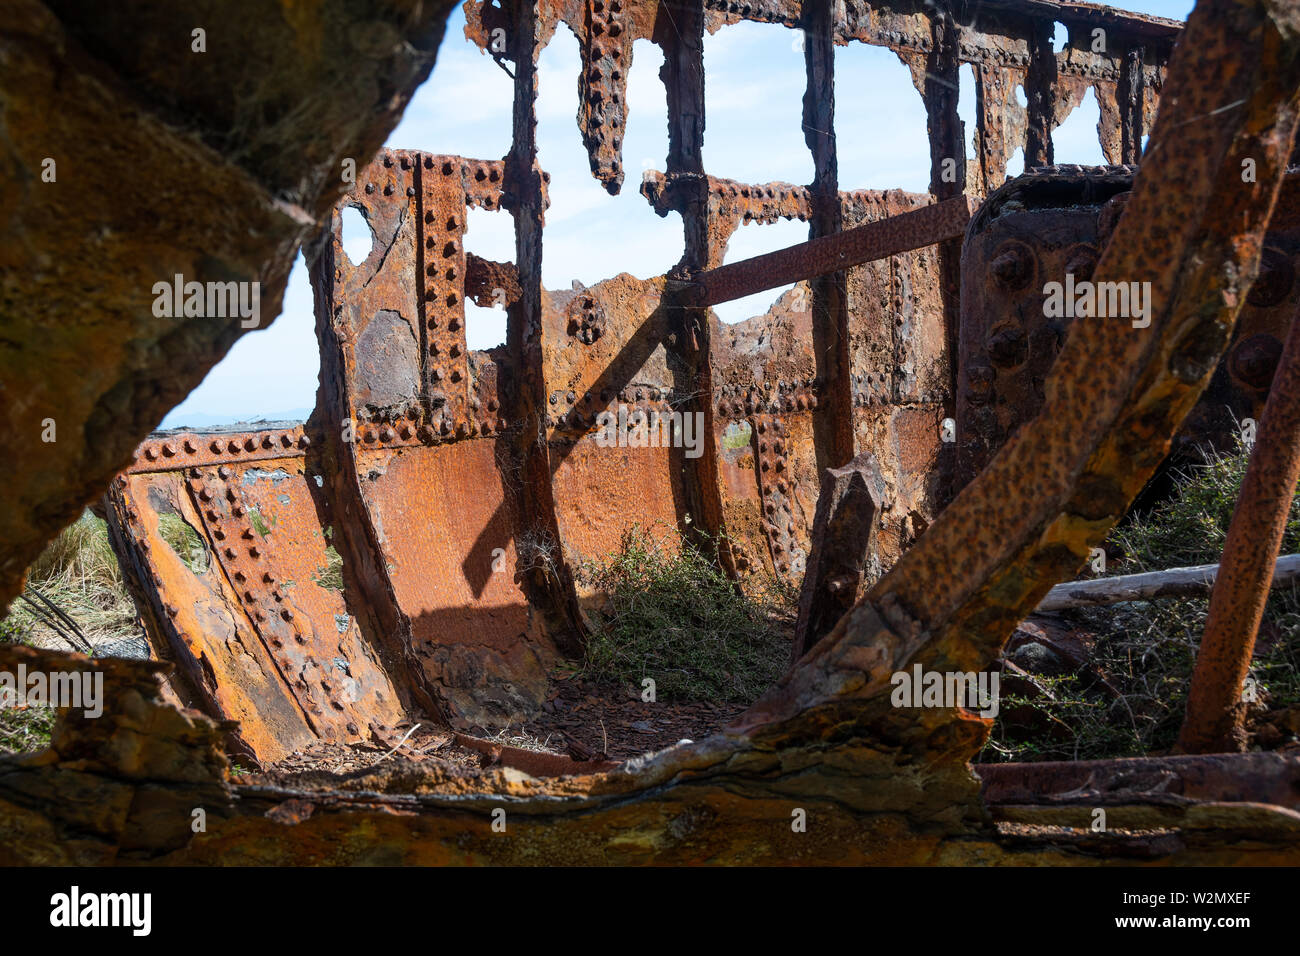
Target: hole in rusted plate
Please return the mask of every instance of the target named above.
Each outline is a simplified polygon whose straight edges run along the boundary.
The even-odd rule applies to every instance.
[[[610,195],[590,171],[590,161],[580,136],[576,136],[574,118],[580,109],[577,87],[570,78],[582,70],[578,42],[569,30],[561,27],[539,57],[540,74],[537,131],[539,165],[552,175],[544,230],[543,287],[549,290],[569,289],[574,279],[589,286],[626,271],[642,280],[667,273],[682,256],[683,238],[679,216],[660,217],[639,191],[644,175],[663,169],[668,148],[668,115],[665,89],[658,76],[663,64],[662,48],[648,40],[638,39],[631,48],[633,68],[627,73],[625,125],[619,127],[625,173],[624,185],[618,195]]]
[[[1054,23],[1054,30],[1052,44],[1053,51],[1057,53],[1061,52],[1066,46],[1068,42],[1069,32],[1065,24],[1058,21]]]
[[[782,220],[772,223],[746,223],[731,236],[724,259],[724,264],[779,250],[806,241],[808,237],[808,226],[799,220]],[[787,307],[793,312],[809,311],[811,305],[806,282],[764,291],[713,306],[714,311],[723,323],[732,324],[763,315],[784,297],[788,297]]]
[[[487,293],[489,304],[477,304],[467,296],[464,304],[466,341],[469,350],[485,351],[505,344],[507,333],[507,311],[512,294],[503,284],[497,283]],[[513,263],[515,256],[514,223],[510,216],[482,209],[472,208],[467,211],[467,222],[464,243],[467,252],[495,262]]]
[[[814,176],[813,160],[803,141],[803,96],[807,84],[803,33],[775,25],[742,22],[704,37],[705,105],[708,144],[727,144],[725,151],[706,147],[705,163],[712,175],[753,183],[783,181],[798,184],[810,183]]]
[[[1008,160],[1005,170],[1005,176],[1008,180],[1024,173],[1024,154],[1023,147],[1017,147]]]
[[[959,69],[959,95],[957,107],[958,115],[964,125],[964,138],[967,160],[976,160],[978,155],[977,148],[978,126],[976,79],[973,64],[965,63]]]
[[[353,265],[359,265],[368,259],[374,247],[375,237],[372,228],[358,207],[350,206],[344,208],[341,214],[342,224],[342,245],[345,253]]]
[[[924,193],[929,187],[930,163],[926,110],[906,67],[890,49],[856,42],[835,49],[835,126],[839,189],[846,190],[865,188],[897,188]],[[972,86],[969,95],[963,84],[960,103],[969,103],[971,118],[962,113],[968,134],[974,131],[973,112],[975,100]]]
[[[1100,121],[1100,108],[1093,89],[1089,86],[1080,105],[1053,132],[1054,162],[1084,165],[1102,165],[1106,163],[1098,137],[1098,125]]]
[[[159,535],[172,552],[194,573],[203,574],[210,570],[211,556],[203,536],[176,509],[170,499],[157,488],[151,487],[149,493],[150,503],[157,512]]]

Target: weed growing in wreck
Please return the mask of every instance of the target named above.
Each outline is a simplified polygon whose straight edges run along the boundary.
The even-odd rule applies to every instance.
[[[196,573],[203,573],[209,568],[208,553],[197,531],[179,515],[165,512],[159,514],[159,533],[164,541],[182,560],[190,570]]]
[[[49,747],[56,711],[48,707],[0,707],[0,754],[35,752]],[[0,644],[24,644],[30,642],[26,639],[27,627],[21,624],[12,616],[0,622]]]
[[[1092,661],[1104,684],[1091,675],[1033,676],[1033,687],[1018,681],[1006,681],[1000,715],[980,760],[1082,759],[1164,753],[1175,743],[1183,718],[1191,675],[1208,610],[1208,597],[1127,603],[1066,612],[1065,621],[1098,639]],[[1218,562],[1249,458],[1244,449],[1225,454],[1206,453],[1203,461],[1180,474],[1174,495],[1147,515],[1133,516],[1112,533],[1111,540],[1126,556],[1107,569],[1115,575]],[[1300,588],[1291,583],[1274,589],[1266,606],[1251,671],[1257,701],[1250,707],[1246,725],[1255,746],[1270,749],[1300,738]],[[1300,500],[1293,500],[1281,553],[1300,553]]]
[[[13,753],[29,753],[44,750],[49,746],[56,715],[55,708],[43,706],[0,708],[0,754]]]
[[[317,569],[312,575],[312,581],[322,588],[340,593],[344,592],[343,565],[343,560],[340,554],[332,543],[332,528],[328,527],[324,530],[326,542],[326,563]]]
[[[663,699],[752,701],[781,675],[789,656],[788,591],[774,587],[759,600],[744,597],[720,569],[713,555],[688,542],[675,530],[656,537],[637,525],[624,534],[618,551],[604,560],[583,563],[578,580],[608,595],[603,607],[591,616],[592,631],[582,671],[594,680],[628,684],[639,688],[644,677],[654,678],[657,694]]]

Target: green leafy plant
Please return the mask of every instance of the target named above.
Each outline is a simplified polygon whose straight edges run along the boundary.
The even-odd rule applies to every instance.
[[[639,689],[643,677],[654,678],[657,695],[662,699],[751,701],[772,684],[785,668],[790,650],[788,593],[776,588],[758,600],[744,597],[720,569],[713,554],[691,543],[674,530],[655,536],[636,525],[624,534],[618,551],[602,560],[583,563],[578,580],[605,594],[604,605],[592,615],[592,631],[584,663],[584,673],[595,680],[630,684]]]
[[[1111,689],[1084,675],[1033,678],[1039,686],[1033,693],[1005,694],[993,733],[980,759],[984,760],[1083,759],[1160,753],[1172,747],[1182,723],[1191,675],[1208,611],[1208,598],[1165,599],[1073,610],[1064,615],[1065,622],[1096,637],[1092,662]],[[1144,514],[1133,514],[1113,531],[1109,542],[1124,553],[1124,560],[1111,563],[1107,573],[1115,575],[1218,562],[1248,462],[1248,452],[1239,448],[1225,453],[1203,452],[1203,460],[1178,474],[1173,495]],[[1248,720],[1259,746],[1276,746],[1294,738],[1295,716],[1300,713],[1300,589],[1293,584],[1273,589],[1260,630],[1252,671],[1260,701]],[[1293,500],[1281,553],[1300,552],[1300,500]]]

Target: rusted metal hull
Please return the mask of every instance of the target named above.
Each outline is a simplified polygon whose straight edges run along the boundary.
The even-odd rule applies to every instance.
[[[1124,167],[1066,167],[1044,168],[1008,183],[990,198],[972,224],[963,252],[957,413],[958,487],[963,486],[984,468],[995,453],[1042,406],[1045,383],[1074,323],[1090,320],[1068,315],[1047,315],[1047,283],[1065,284],[1068,273],[1077,283],[1087,283],[1128,199],[1135,169]],[[1199,462],[1200,448],[1235,448],[1244,421],[1260,419],[1287,333],[1300,300],[1300,288],[1294,281],[1296,256],[1300,251],[1300,175],[1287,175],[1267,237],[1260,277],[1245,301],[1231,347],[1174,440],[1170,463]],[[1098,317],[1090,321],[1130,321],[1131,316]]]
[[[900,711],[887,703],[890,672],[909,663],[987,667],[1007,632],[1125,511],[1210,378],[1254,273],[1297,124],[1296,18],[1280,4],[1198,6],[1169,80],[1176,113],[1154,127],[1157,149],[1098,272],[1151,277],[1165,295],[1149,341],[1093,325],[1077,326],[1043,384],[1043,404],[941,515],[949,457],[941,428],[965,369],[952,242],[858,266],[786,300],[773,316],[724,330],[683,294],[700,271],[717,267],[740,221],[805,218],[815,238],[930,203],[932,197],[841,191],[817,93],[832,88],[834,43],[859,39],[894,49],[912,69],[932,123],[933,199],[996,189],[1011,145],[1022,138],[1029,166],[1052,161],[1051,132],[1086,85],[1103,94],[1103,145],[1135,160],[1177,26],[1087,5],[1001,0],[971,10],[906,3],[834,14],[778,1],[470,3],[470,32],[483,44],[502,25],[516,77],[515,144],[502,164],[400,151],[380,154],[345,201],[364,207],[378,235],[377,251],[355,268],[340,255],[336,220],[312,252],[324,361],[321,403],[304,436],[287,429],[237,436],[166,436],[147,443],[110,492],[111,526],[159,653],[178,665],[173,688],[231,725],[175,708],[158,682],[166,667],[0,647],[0,665],[93,671],[108,678],[105,719],[63,713],[48,753],[0,760],[0,856],[6,862],[733,862],[952,863],[1100,861],[1295,863],[1300,845],[1294,802],[1295,758],[1281,755],[990,770],[982,786],[969,765],[989,726],[958,708]],[[262,760],[313,737],[363,735],[397,704],[469,722],[528,704],[530,669],[581,632],[573,563],[614,541],[620,522],[671,517],[740,539],[751,566],[797,576],[822,468],[869,450],[880,467],[881,553],[899,563],[727,733],[603,772],[547,780],[504,770],[473,780],[435,768],[379,779],[373,792],[240,787],[226,779],[225,733]],[[583,37],[585,81],[580,123],[598,177],[617,189],[627,67],[635,38],[662,44],[671,128],[667,169],[645,185],[658,210],[682,215],[687,239],[681,265],[661,281],[600,284],[572,308],[539,286],[546,179],[535,164],[536,57],[562,19]],[[703,33],[743,18],[814,30],[808,50],[813,188],[727,184],[703,173]],[[705,455],[678,463],[671,449],[651,449],[644,465],[620,449],[589,445],[590,412],[616,398],[704,414]],[[517,219],[517,269],[466,257],[460,241],[466,204],[507,209]],[[465,354],[461,302],[501,280],[512,311],[507,348],[486,357]],[[980,161],[950,182],[942,162],[961,139],[950,78],[963,60],[981,68]],[[198,573],[160,541],[160,516],[171,513],[193,527],[212,556]],[[589,515],[572,496],[612,488],[621,469],[638,495]],[[1121,831],[1095,836],[1076,832],[1095,789]],[[328,586],[324,528],[343,557],[343,598]],[[1240,153],[1261,158],[1258,189],[1236,183]],[[1050,52],[1050,20],[1070,25],[1070,49]],[[1085,52],[1091,25],[1110,31],[1111,53]],[[490,826],[503,802],[510,806],[509,838]],[[1009,104],[1017,80],[1028,93],[1023,119]],[[211,812],[206,833],[189,829],[194,806]],[[814,826],[796,835],[791,808],[807,809]],[[1254,352],[1238,363],[1249,378],[1265,365]],[[1090,378],[1100,367],[1122,377],[1119,386]],[[996,353],[1018,355],[1013,335]]]
[[[998,3],[975,25],[938,7],[799,17],[761,6],[651,2],[613,5],[575,0],[512,12],[470,2],[467,33],[486,50],[503,24],[516,74],[515,144],[502,162],[384,149],[356,178],[311,254],[323,367],[320,402],[298,454],[317,465],[284,469],[289,483],[267,507],[280,524],[233,549],[203,495],[224,496],[281,438],[172,436],[143,444],[132,472],[148,473],[194,514],[218,575],[235,589],[229,615],[260,675],[245,701],[211,688],[239,680],[245,657],[191,644],[196,621],[171,622],[154,570],[122,514],[149,509],[155,499],[130,485],[115,492],[116,535],[143,606],[159,657],[175,657],[193,687],[177,688],[217,717],[241,720],[241,745],[256,759],[270,759],[313,738],[356,740],[383,733],[405,709],[424,710],[465,728],[498,726],[527,715],[545,698],[550,668],[581,650],[586,605],[599,600],[577,573],[583,563],[612,553],[632,525],[670,527],[718,538],[723,565],[746,588],[765,588],[772,577],[798,585],[808,561],[821,472],[864,452],[875,456],[882,486],[869,563],[884,573],[933,521],[952,492],[954,382],[966,356],[958,349],[956,240],[975,200],[999,182],[1014,143],[1050,157],[1050,134],[1091,83],[1105,101],[1102,145],[1122,159],[1151,118],[1121,96],[1121,86],[1153,104],[1177,25],[1083,9],[1061,54],[1043,48],[1036,8]],[[808,34],[808,129],[833,125],[833,46],[863,41],[891,47],[911,69],[931,119],[934,196],[839,188],[833,138],[808,133],[818,175],[809,186],[739,183],[703,173],[701,36],[743,18],[801,26]],[[681,214],[687,238],[682,262],[669,276],[648,280],[619,276],[587,289],[548,293],[538,279],[548,176],[536,166],[532,119],[535,59],[561,20],[584,37],[580,124],[595,175],[612,191],[622,188],[621,143],[632,42],[645,37],[664,46],[671,123],[666,171],[647,173],[640,190],[661,215]],[[335,706],[324,639],[311,638],[311,665],[276,657],[303,645],[294,628],[329,637],[344,619],[376,690]],[[981,160],[952,179],[947,154],[962,144],[952,95],[928,80],[964,61],[979,65]],[[775,276],[768,262],[720,265],[733,231],[783,218],[809,221],[811,244],[777,255],[787,271]],[[471,206],[515,217],[517,262],[492,263],[465,252],[466,213]],[[706,309],[711,301],[793,279],[801,280],[763,316],[725,327]],[[699,444],[608,442],[603,418],[689,422]],[[465,335],[465,298],[508,310],[507,345],[488,353],[469,353]],[[323,565],[327,543],[342,556],[342,593],[308,584],[301,603],[259,577],[260,561],[297,586]],[[368,258],[354,266],[342,251],[339,212],[360,209],[375,236]],[[1082,28],[1095,20],[1114,32],[1125,52],[1087,53]],[[1017,81],[1036,92],[1025,109],[1009,94]]]

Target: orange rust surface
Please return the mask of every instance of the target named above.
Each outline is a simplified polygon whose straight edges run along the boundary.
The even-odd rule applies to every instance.
[[[526,25],[492,4],[468,3],[466,34],[516,71],[515,146],[502,162],[386,148],[359,173],[312,251],[318,322],[324,349],[321,402],[308,431],[161,437],[143,446],[134,471],[157,472],[189,466],[246,468],[279,455],[320,464],[315,519],[345,555],[346,605],[383,678],[406,706],[432,704],[451,721],[505,722],[538,704],[558,646],[580,647],[575,568],[614,550],[631,524],[694,527],[732,542],[722,555],[729,571],[769,570],[797,583],[808,555],[820,471],[858,450],[875,453],[888,489],[877,561],[884,571],[931,522],[945,501],[950,452],[940,424],[954,409],[956,291],[935,248],[927,247],[851,268],[834,281],[800,282],[763,316],[729,327],[683,305],[681,293],[702,270],[718,267],[734,229],[789,219],[808,221],[817,236],[913,212],[941,197],[838,188],[833,142],[811,138],[819,176],[812,185],[738,183],[702,172],[702,33],[747,18],[795,26],[799,16],[772,3],[745,10],[713,4],[692,13],[670,3],[559,0],[541,5]],[[635,38],[664,46],[672,128],[666,172],[649,171],[640,188],[659,214],[680,213],[687,227],[684,260],[670,276],[640,281],[625,273],[587,289],[543,292],[538,279],[548,176],[537,167],[532,112],[536,57],[562,21],[578,32],[583,58],[578,122],[594,174],[612,193],[621,189],[627,77]],[[1031,12],[1009,1],[991,14],[996,29],[964,29],[952,57],[980,65],[982,164],[973,179],[993,185],[1016,139],[1050,134],[1091,83],[1104,98],[1104,146],[1128,155],[1143,126],[1177,26],[1101,12],[1117,33],[1144,37],[1149,57],[1137,64],[1088,52],[1078,30],[1095,12],[1071,10],[1071,45],[1059,55],[1037,48]],[[802,25],[821,32],[809,49],[811,90],[832,82],[834,43],[863,41],[895,49],[913,69],[940,141],[952,120],[922,78],[931,68],[931,13],[843,10]],[[679,449],[602,447],[593,439],[600,414],[621,410],[703,415],[707,458],[691,461]],[[466,254],[464,238],[470,206],[515,216],[519,264],[491,263]],[[464,299],[483,301],[499,287],[506,293],[508,344],[489,353],[468,352]],[[305,616],[320,634],[338,614],[332,592],[290,607],[292,596],[272,592],[239,598],[269,619]],[[362,211],[376,236],[368,258],[354,266],[342,251],[339,212],[350,205]],[[311,563],[312,514],[285,514],[285,564],[298,574]],[[1017,79],[1031,85],[1059,76],[1026,111],[1009,106]],[[367,731],[363,712],[308,717],[309,726],[338,724]],[[308,678],[308,715],[327,689]],[[393,722],[395,709],[368,715],[380,726]],[[495,29],[506,29],[507,49],[491,48]],[[236,550],[231,568],[258,558]]]

